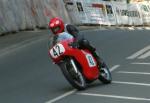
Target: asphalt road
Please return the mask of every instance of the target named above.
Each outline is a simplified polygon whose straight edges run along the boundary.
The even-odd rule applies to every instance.
[[[150,31],[146,30],[126,30],[114,29],[112,30],[90,30],[82,32],[85,36],[88,39],[96,46],[101,56],[105,61],[108,65],[112,72],[113,81],[110,85],[105,85],[98,81],[98,80],[91,84],[86,90],[82,91],[77,91],[73,88],[70,85],[65,79],[62,74],[59,68],[55,64],[54,66],[48,56],[48,36],[47,31],[32,32],[22,32],[23,35],[19,35],[20,38],[14,38],[11,36],[1,37],[0,54],[0,103],[149,103],[150,101],[150,38]],[[25,40],[21,39],[24,34],[30,38]],[[20,42],[14,42],[15,40]],[[35,36],[30,36],[34,34]]]

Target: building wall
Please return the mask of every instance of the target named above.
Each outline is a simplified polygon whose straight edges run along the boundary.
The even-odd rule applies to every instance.
[[[58,16],[63,18],[65,22],[70,22],[70,19],[66,10],[64,4],[62,0],[0,0],[0,34],[8,32],[23,30],[29,29],[42,28],[47,28],[47,24],[48,24],[50,18]]]

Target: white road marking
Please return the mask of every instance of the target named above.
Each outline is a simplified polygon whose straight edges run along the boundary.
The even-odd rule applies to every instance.
[[[53,99],[46,102],[47,103],[53,103],[68,96],[76,92],[77,90],[75,88],[74,90],[67,92]],[[115,70],[121,66],[119,65],[114,65],[114,66],[110,68],[110,72],[114,71]]]
[[[150,73],[146,72],[131,72],[123,71],[119,71],[118,73],[131,74],[139,74],[146,75],[150,75]]]
[[[144,59],[150,56],[150,51],[147,52],[139,57],[137,58],[140,59]]]
[[[121,84],[131,85],[142,86],[148,86],[149,88],[150,84],[146,83],[142,83],[132,82],[128,82],[116,81],[112,81],[112,83]]]
[[[133,64],[144,65],[150,65],[150,63],[143,63],[145,62],[141,63],[136,62],[134,63],[130,63]]]
[[[134,59],[141,55],[147,51],[150,50],[150,45],[146,47],[137,52],[132,55],[126,58],[129,59]]]
[[[51,100],[46,102],[47,103],[53,103],[63,98],[65,98],[65,97],[74,93],[78,90],[75,89],[74,90],[67,92],[66,93],[59,96]]]
[[[111,95],[101,94],[87,93],[76,93],[80,95],[90,96],[94,96],[101,97],[110,98],[121,99],[130,100],[143,101],[150,101],[150,99],[149,98],[145,98],[133,97],[123,96]]]
[[[120,65],[117,65],[113,66],[111,69],[110,67],[110,72],[114,71],[115,70],[120,67]]]

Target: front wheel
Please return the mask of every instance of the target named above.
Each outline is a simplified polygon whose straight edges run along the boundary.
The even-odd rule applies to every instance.
[[[64,75],[70,84],[74,87],[79,90],[82,90],[86,88],[86,83],[83,75],[81,71],[80,71],[78,66],[77,66],[75,62],[72,58],[68,58],[68,59],[64,61],[64,62],[60,64],[60,67]]]
[[[99,79],[102,83],[107,84],[111,83],[112,79],[111,73],[108,67],[105,63],[106,62],[102,62],[100,70],[100,74]]]

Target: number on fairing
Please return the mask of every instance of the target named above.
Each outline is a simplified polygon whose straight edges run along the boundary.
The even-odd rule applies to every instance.
[[[86,56],[89,66],[92,67],[96,66],[96,64],[92,56],[93,55],[87,54]]]
[[[54,46],[50,51],[50,53],[53,58],[57,58],[65,52],[65,49],[62,44],[58,44]]]

